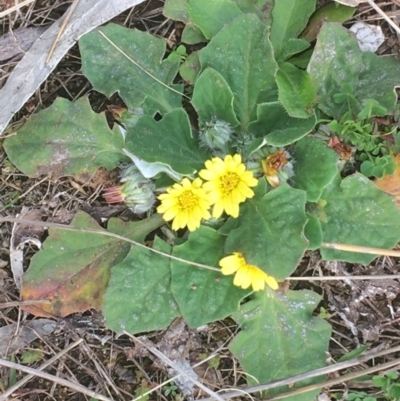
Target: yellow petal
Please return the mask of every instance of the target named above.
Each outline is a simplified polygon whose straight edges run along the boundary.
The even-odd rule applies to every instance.
[[[263,272],[253,272],[252,281],[252,286],[254,291],[259,291],[264,289],[265,287],[264,276]]]
[[[218,200],[214,205],[212,215],[215,218],[219,218],[222,214],[224,210],[224,208],[222,200]]]
[[[235,254],[233,255],[227,256],[220,260],[219,265],[220,265],[222,269],[221,270],[222,274],[227,275],[229,275],[235,273],[241,266],[240,261],[237,255]]]
[[[191,232],[196,230],[200,225],[200,223],[201,219],[197,219],[192,216],[189,216],[187,225],[189,230]]]
[[[199,176],[205,180],[211,180],[215,179],[216,175],[215,172],[212,171],[207,169],[204,169],[199,172]]]
[[[277,290],[279,287],[279,285],[277,281],[272,277],[267,275],[266,274],[265,281],[269,287],[270,287],[274,290]]]
[[[169,221],[175,218],[175,216],[178,214],[178,210],[175,208],[171,208],[167,210],[166,210],[163,216],[163,218],[165,221]]]
[[[233,160],[234,160],[236,164],[240,164],[242,161],[241,156],[240,154],[236,154],[233,156]]]
[[[244,289],[246,289],[251,286],[252,279],[251,281],[251,276],[249,273],[249,269],[246,265],[245,267],[241,267],[237,272],[234,279],[234,285],[239,286]]]

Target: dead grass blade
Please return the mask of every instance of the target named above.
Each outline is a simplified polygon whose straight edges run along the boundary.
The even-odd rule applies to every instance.
[[[250,393],[250,394],[267,390],[283,386],[284,385],[291,385],[300,381],[328,374],[360,364],[374,358],[400,351],[400,345],[387,350],[370,352],[353,359],[335,364],[327,367],[321,368],[302,374],[264,384],[259,385],[246,388],[235,389],[235,391],[232,391],[219,395],[224,399],[243,396],[243,392]],[[384,364],[379,365],[356,372],[351,373],[340,377],[341,378],[334,379],[298,389],[291,392],[285,393],[273,398],[268,398],[270,401],[284,398],[290,396],[307,392],[312,390],[330,386],[378,371],[384,370],[400,364],[400,358]],[[196,401],[212,401],[212,398],[203,398]]]
[[[94,392],[79,384],[71,382],[49,374],[40,371],[44,369],[52,364],[65,354],[67,353],[81,343],[84,339],[79,339],[41,365],[38,369],[34,369],[8,361],[0,359],[0,365],[5,366],[28,373],[30,373],[20,381],[0,395],[0,401],[7,401],[12,394],[35,376],[50,380],[58,384],[63,385],[77,391],[92,397],[94,397],[104,401],[113,401],[108,398]]]

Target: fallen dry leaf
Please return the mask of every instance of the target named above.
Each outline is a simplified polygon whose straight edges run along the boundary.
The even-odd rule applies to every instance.
[[[374,183],[383,191],[391,195],[395,198],[398,208],[400,208],[400,154],[394,157],[394,161],[395,159],[396,168],[394,172],[390,175],[386,174],[381,178],[374,180]]]

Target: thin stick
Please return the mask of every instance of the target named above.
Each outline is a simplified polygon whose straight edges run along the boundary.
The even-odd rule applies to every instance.
[[[400,279],[400,274],[396,274],[394,275],[358,275],[354,276],[350,275],[342,276],[298,276],[300,277],[292,276],[284,279],[290,281],[327,281],[350,280],[379,280],[396,279]]]
[[[106,236],[118,239],[168,258],[185,264],[218,272],[222,271],[218,268],[207,265],[186,260],[157,250],[135,241],[111,232],[103,230],[90,229],[81,227],[70,226],[62,224],[32,220],[22,218],[4,217],[0,217],[0,222],[7,222],[44,227],[50,227],[67,230],[68,231],[83,232]],[[389,256],[396,256],[400,257],[400,251],[390,250],[379,248],[374,248],[333,243],[323,243],[322,247],[339,250]],[[363,280],[380,280],[392,278],[400,278],[399,275],[379,275],[375,276],[338,276],[316,277],[291,277],[286,279],[291,280],[297,280],[301,281],[308,280],[313,281],[346,279]]]
[[[388,23],[397,33],[398,34],[400,34],[400,28],[387,16],[385,12],[384,12],[375,4],[373,0],[365,0],[373,9],[385,19]]]
[[[357,245],[351,245],[335,243],[322,243],[321,247],[331,249],[342,251],[361,253],[378,255],[385,256],[400,257],[400,250],[392,250],[379,248],[359,246]]]
[[[94,392],[79,384],[73,383],[55,376],[49,375],[40,371],[46,368],[65,354],[78,345],[84,340],[81,338],[77,341],[76,341],[60,352],[52,357],[37,369],[28,368],[27,366],[19,365],[18,364],[0,359],[0,365],[7,366],[30,374],[25,377],[5,392],[0,395],[0,401],[7,401],[9,396],[16,391],[35,376],[43,377],[44,379],[48,379],[82,393],[104,401],[113,401],[108,398]]]
[[[221,271],[220,269],[203,264],[189,261],[157,250],[153,248],[150,248],[145,245],[135,241],[111,232],[103,230],[90,229],[86,228],[70,226],[65,225],[56,223],[46,222],[34,220],[30,220],[22,218],[0,217],[0,222],[9,222],[23,224],[34,225],[32,226],[51,227],[71,231],[89,233],[106,236],[118,239],[160,255],[182,263],[202,268],[219,272]]]
[[[136,342],[144,346],[151,352],[179,373],[184,376],[190,381],[204,391],[210,395],[211,395],[212,399],[215,399],[219,401],[225,401],[220,396],[189,375],[182,369],[173,362],[167,357],[160,352],[159,350],[154,347],[149,346],[140,340],[124,330],[124,333]]]
[[[225,399],[234,397],[241,396],[243,391],[250,393],[260,392],[283,386],[284,385],[290,385],[308,379],[328,374],[366,362],[371,359],[400,351],[400,346],[399,346],[386,350],[374,352],[370,352],[348,361],[337,363],[333,365],[322,368],[316,369],[312,371],[298,375],[255,386],[244,388],[240,388],[221,395],[220,396]],[[375,371],[388,367],[385,364],[374,367]],[[212,401],[212,398],[203,398],[196,401]],[[395,361],[391,361],[392,366],[400,363],[400,359]],[[339,383],[343,381],[345,376],[333,380],[338,380]],[[320,387],[323,387],[327,384],[322,382]],[[359,376],[364,375],[367,370],[365,370]]]
[[[104,401],[112,401],[111,399],[95,392],[85,387],[78,383],[74,383],[69,381],[50,374],[44,373],[38,370],[2,359],[0,359],[0,365],[15,369],[41,378],[46,379],[63,386],[73,389],[73,390],[97,399]]]
[[[49,51],[48,55],[46,59],[45,64],[48,64],[50,59],[59,40],[62,35],[63,34],[72,14],[76,7],[79,2],[79,0],[73,0],[73,2],[70,6],[65,15],[65,17],[60,27],[57,35]]]
[[[26,0],[9,8],[2,12],[0,12],[0,18],[1,18],[13,12],[18,10],[23,7],[35,1],[36,0]]]
[[[26,305],[43,304],[49,304],[52,302],[49,300],[44,299],[42,300],[35,300],[19,301],[15,301],[3,303],[0,303],[0,309],[3,309],[13,307],[17,307]]]
[[[344,375],[339,378],[334,379],[300,388],[293,391],[284,393],[274,397],[265,399],[263,400],[273,401],[282,399],[287,397],[305,393],[325,387],[328,387],[345,382],[353,379],[393,367],[400,364],[400,358],[391,361],[384,364],[378,365],[362,370]]]

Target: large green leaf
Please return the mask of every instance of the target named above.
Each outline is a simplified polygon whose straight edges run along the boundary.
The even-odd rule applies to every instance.
[[[247,262],[260,268],[277,279],[283,279],[289,276],[296,268],[308,244],[303,235],[304,227],[307,221],[305,210],[306,196],[305,192],[292,188],[285,184],[265,194],[265,183],[261,179],[254,198],[247,200],[241,207],[238,228],[234,229],[229,233],[225,246],[226,253],[231,254],[235,252],[242,252]]]
[[[84,97],[73,103],[63,98],[57,98],[50,107],[32,116],[19,131],[17,135],[7,138],[4,143],[4,148],[12,163],[16,165],[23,173],[30,177],[36,177],[51,174],[53,178],[68,175],[80,175],[87,180],[100,167],[111,169],[115,168],[120,161],[127,160],[122,152],[123,138],[116,126],[113,130],[109,128],[104,114],[97,114],[92,111],[88,99]]]
[[[253,122],[249,127],[249,131],[259,137],[265,137],[267,143],[273,146],[285,146],[295,142],[311,132],[315,125],[317,120],[315,114],[307,119],[300,119],[290,117],[282,106],[280,102],[272,102],[268,103],[259,104],[257,108],[257,121]]]
[[[322,194],[323,189],[329,185],[338,173],[337,161],[338,157],[337,153],[327,146],[321,140],[307,137],[297,142],[293,157],[295,161],[294,168],[295,177],[293,177],[294,187],[307,191],[307,200],[310,202],[317,202]]]
[[[155,121],[151,116],[144,116],[139,119],[135,127],[128,127],[125,146],[127,151],[138,158],[148,163],[155,163],[159,165],[164,165],[167,172],[169,168],[178,173],[188,175],[193,173],[203,167],[205,160],[209,157],[206,151],[200,148],[198,141],[193,135],[188,115],[182,108],[178,108],[165,115],[160,121]]]
[[[271,28],[271,41],[276,52],[279,54],[284,45],[292,38],[297,38],[298,36],[306,26],[308,19],[315,10],[316,0],[281,0],[276,1],[272,12],[272,18],[273,20]]]
[[[393,57],[380,57],[370,52],[362,52],[359,48],[357,41],[353,34],[337,23],[325,23],[320,31],[315,49],[309,64],[308,70],[310,74],[317,92],[319,108],[325,113],[338,119],[350,110],[355,114],[359,113],[363,106],[363,102],[369,99],[373,99],[390,114],[393,110],[396,99],[394,87],[400,85],[400,63]]]
[[[357,9],[356,7],[352,7],[341,4],[337,2],[329,2],[324,5],[314,12],[309,20],[306,29],[302,33],[300,37],[305,40],[311,42],[315,40],[323,24],[327,22],[345,22],[353,16]]]
[[[335,180],[323,193],[319,205],[324,208],[317,214],[321,221],[324,242],[339,243],[364,246],[368,247],[391,248],[400,241],[400,210],[396,207],[394,199],[377,188],[375,184],[359,173],[344,179],[339,186]],[[376,256],[365,254],[339,251],[323,248],[320,253],[325,260],[342,260],[357,263],[369,264]]]
[[[323,242],[323,238],[321,225],[321,221],[315,216],[313,214],[307,213],[308,220],[304,230],[305,237],[309,240],[308,250],[315,250],[320,248]]]
[[[302,39],[298,39],[292,38],[293,39],[289,39],[282,49],[279,59],[277,61],[282,62],[280,61],[285,61],[290,58],[294,55],[302,52],[308,48],[310,47],[310,43]]]
[[[109,97],[117,91],[130,109],[141,105],[148,114],[165,113],[181,105],[183,86],[171,84],[178,71],[180,61],[163,60],[166,48],[166,42],[147,33],[136,30],[128,29],[119,25],[109,24],[92,31],[80,39],[79,43],[82,59],[82,69],[84,74],[90,81],[95,89]]]
[[[249,293],[233,285],[232,277],[224,276],[219,272],[193,266],[172,260],[172,291],[187,324],[192,327],[197,327],[226,317],[238,310],[240,300]],[[173,256],[203,264],[217,267],[219,260],[225,256],[223,250],[225,238],[212,229],[202,226],[190,235],[188,241],[179,246],[175,246],[173,250]]]
[[[217,1],[213,0],[189,0],[187,6],[188,15],[190,19],[202,32],[207,39],[210,39],[218,33],[224,26],[226,24],[231,21],[236,17],[243,14],[236,4],[233,0],[221,0]]]
[[[154,253],[150,250],[133,246],[126,258],[112,269],[109,285],[104,297],[103,310],[107,327],[119,333],[125,330],[133,334],[141,332],[164,329],[169,325],[174,318],[181,314],[171,292],[171,281],[170,258]],[[156,237],[154,243],[154,249],[170,254],[171,249],[166,243]]]
[[[320,300],[320,296],[310,291],[288,291],[284,293],[276,292],[264,292],[256,293],[255,298],[242,306],[240,311],[232,315],[241,328],[240,332],[230,345],[231,352],[239,359],[240,364],[249,375],[248,380],[251,384],[266,383],[307,372],[325,366],[331,329],[328,323],[323,320],[312,315],[314,309]],[[318,390],[303,395],[286,398],[284,400],[299,401],[311,401],[318,394]],[[270,397],[280,393],[290,391],[291,387],[286,386],[278,389],[272,389],[266,392],[266,396]],[[303,386],[323,380],[325,379],[321,377],[297,383],[295,387]],[[257,381],[253,380],[252,375]]]
[[[200,122],[204,124],[211,122],[215,118],[229,123],[235,128],[239,123],[234,112],[233,105],[234,96],[231,90],[222,75],[212,68],[207,68],[196,81],[195,87],[193,93],[192,102],[198,114]]]
[[[266,26],[270,26],[272,19],[272,11],[275,0],[234,0],[243,13],[255,13],[260,19],[262,21],[268,25]]]
[[[296,118],[306,119],[313,115],[313,105],[316,99],[315,89],[314,88],[308,73],[299,69],[290,63],[285,62],[280,64],[276,76],[276,81],[278,86],[279,100],[284,107],[289,116]]]
[[[50,300],[52,303],[27,307],[30,312],[36,315],[47,315],[42,311],[50,313],[54,316],[65,316],[75,312],[82,312],[92,308],[97,309],[101,308],[103,293],[108,283],[111,267],[121,261],[129,251],[129,244],[121,239],[94,233],[71,231],[55,228],[50,228],[48,237],[44,243],[42,249],[32,258],[30,266],[24,277],[22,296],[24,300]],[[137,241],[143,241],[146,235],[164,223],[160,215],[156,215],[138,222],[125,223],[113,218],[109,223],[107,230],[102,229],[90,216],[83,212],[78,212],[72,221],[71,226],[97,230],[105,234],[112,232]]]
[[[179,72],[181,76],[186,82],[187,83],[193,86],[198,76],[201,69],[200,61],[199,60],[198,51],[194,51],[189,55],[181,65],[179,69]]]
[[[182,32],[181,41],[186,44],[196,44],[204,42],[207,42],[207,40],[202,32],[194,23],[190,22],[188,22]]]
[[[234,94],[234,108],[243,130],[246,130],[249,123],[257,118],[257,104],[271,100],[276,92],[275,79],[274,77],[277,69],[277,65],[273,57],[272,47],[265,26],[253,13],[238,17],[230,23],[212,39],[208,46],[200,51],[200,61],[203,69],[210,67],[218,71],[224,78]]]
[[[169,19],[181,21],[185,23],[188,22],[187,7],[188,0],[165,0],[165,3],[163,9],[163,15]]]

